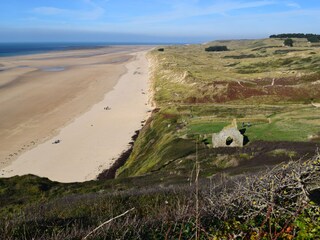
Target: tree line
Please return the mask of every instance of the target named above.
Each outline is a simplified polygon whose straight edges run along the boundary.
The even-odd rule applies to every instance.
[[[270,38],[305,38],[310,42],[320,42],[320,35],[315,34],[311,34],[295,33],[290,33],[288,34],[275,34],[270,36]]]

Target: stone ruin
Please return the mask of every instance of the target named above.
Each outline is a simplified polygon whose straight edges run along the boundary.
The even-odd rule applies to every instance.
[[[212,146],[213,148],[224,147],[243,147],[244,143],[244,137],[240,132],[237,127],[237,122],[235,118],[230,126],[226,126],[221,132],[212,134]]]

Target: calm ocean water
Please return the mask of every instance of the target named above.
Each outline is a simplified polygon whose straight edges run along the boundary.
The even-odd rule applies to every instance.
[[[0,43],[0,57],[11,56],[26,55],[30,54],[43,53],[53,51],[73,50],[80,49],[91,49],[117,45],[159,45],[157,44],[151,44],[125,43],[121,44],[117,43]]]

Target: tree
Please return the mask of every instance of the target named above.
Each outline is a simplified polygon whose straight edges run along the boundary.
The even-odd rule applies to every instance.
[[[293,47],[293,40],[291,38],[287,38],[286,40],[285,38],[284,45],[286,46]]]

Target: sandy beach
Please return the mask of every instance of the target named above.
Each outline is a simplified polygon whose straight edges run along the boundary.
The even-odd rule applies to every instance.
[[[8,177],[16,175],[33,174],[53,180],[63,182],[71,182],[93,180],[101,171],[110,167],[117,157],[127,148],[133,134],[141,127],[141,123],[148,115],[151,109],[149,101],[148,68],[148,62],[146,58],[146,51],[151,47],[122,46],[99,49],[68,51],[16,57],[0,58],[0,137],[1,141],[0,150],[0,177]]]

